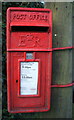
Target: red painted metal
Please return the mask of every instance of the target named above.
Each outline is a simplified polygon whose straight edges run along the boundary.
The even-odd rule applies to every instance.
[[[51,89],[52,70],[52,11],[48,9],[34,8],[26,8],[10,7],[12,8],[8,8],[7,13],[7,91],[8,107],[8,111],[12,113],[16,113],[33,112],[37,112],[48,111],[50,108]],[[38,94],[36,95],[21,95],[20,92],[20,63],[21,61],[28,62],[30,61],[31,62],[37,61],[38,63]],[[33,54],[33,58],[31,59],[26,59],[26,53],[28,52],[32,52]]]
[[[53,48],[49,49],[51,48],[47,49],[23,49],[25,50],[21,49],[20,50],[20,51],[24,51],[24,50],[27,51],[49,51],[50,52],[63,50],[70,50],[74,49],[74,46],[70,46],[68,47],[63,47],[57,48]],[[17,48],[13,49],[7,49],[7,51],[19,51],[19,50],[20,49],[15,49]]]

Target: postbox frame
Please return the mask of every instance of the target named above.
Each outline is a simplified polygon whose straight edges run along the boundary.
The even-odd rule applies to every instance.
[[[11,27],[14,26],[14,23],[11,23],[10,25],[10,17],[11,11],[20,11],[18,10],[23,11],[29,11],[33,12],[31,11],[40,12],[50,12],[50,18],[48,19],[51,19],[51,21],[49,25],[41,25],[41,27],[48,27],[48,29],[50,25],[51,27],[50,31],[49,29],[50,33],[50,38],[51,38],[49,46],[49,48],[47,49],[42,48],[40,49],[35,48],[37,49],[29,48],[31,49],[25,48],[24,47],[24,51],[21,47],[20,51],[23,52],[28,52],[26,51],[30,52],[30,51],[34,52],[34,53],[38,51],[39,52],[50,52],[50,57],[49,55],[50,60],[48,61],[50,61],[49,66],[50,66],[49,71],[51,71],[51,72],[50,74],[47,70],[47,75],[49,75],[50,79],[50,81],[47,81],[46,85],[47,83],[47,86],[46,91],[49,96],[48,95],[48,100],[46,101],[50,101],[51,89],[50,90],[49,92],[49,88],[51,88],[51,84],[52,74],[52,11],[48,9],[36,8],[24,8],[16,7],[18,8],[14,7],[10,7],[9,9],[8,7],[7,14],[8,12],[7,17],[7,85],[8,85],[7,89],[8,93],[7,91],[8,101],[8,111],[12,113],[22,113],[26,112],[24,113],[29,112],[39,112],[48,111],[50,108],[50,102],[48,102],[48,106],[47,108],[43,107],[40,109],[33,109],[23,110],[23,109],[20,111],[16,110],[18,109],[14,110],[11,110],[10,103],[11,105],[10,101],[11,97],[10,96],[10,92],[9,92],[11,88],[10,85],[10,77],[9,75],[11,70],[10,69],[10,61],[8,61],[12,58],[10,58],[11,54],[9,53],[13,52],[17,52],[20,50],[17,48],[10,48],[10,35]],[[18,61],[18,65],[19,67],[19,62],[22,60],[25,62],[24,60],[28,61],[31,61],[31,58],[30,60],[28,59],[26,60],[25,58],[23,59],[19,59]],[[41,62],[38,58],[37,60],[39,63],[39,68],[38,72],[41,70],[41,66],[40,65]],[[38,78],[39,77],[38,83],[40,84],[38,85],[41,86],[40,79],[40,74],[38,73],[39,74]],[[30,26],[35,26],[39,27],[39,25],[37,24],[30,24]],[[39,96],[35,95],[32,97],[38,97],[40,96],[40,92],[39,92],[39,95]],[[29,26],[29,24],[25,24],[25,26]],[[39,91],[41,90],[39,89],[41,89],[39,86],[38,92]],[[15,24],[15,26],[17,26],[20,24]],[[30,97],[33,95],[29,96],[28,94],[28,97]],[[23,24],[20,25],[23,26]],[[33,59],[32,61],[34,61]],[[24,97],[23,95],[22,97]],[[18,94],[19,96],[19,93]]]

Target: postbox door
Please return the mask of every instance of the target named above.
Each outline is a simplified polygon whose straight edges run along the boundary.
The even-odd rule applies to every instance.
[[[26,111],[30,111],[29,109],[39,111],[48,110],[50,107],[49,102],[50,104],[50,89],[49,85],[51,81],[50,73],[50,69],[51,65],[49,64],[49,60],[51,63],[51,53],[47,52],[32,52],[33,56],[33,59],[26,59],[27,55],[26,57],[27,52],[17,52],[13,53],[8,53],[9,59],[11,62],[7,64],[10,64],[10,68],[11,68],[9,72],[9,73],[11,77],[12,78],[8,78],[11,79],[10,84],[11,87],[9,91],[10,91],[9,94],[10,95],[9,99],[10,103],[10,107],[9,109],[13,110],[11,111],[15,111],[17,112],[22,110],[23,112],[25,108]],[[36,82],[35,84],[35,81],[31,80],[33,78],[23,78],[23,80],[21,78],[21,71],[22,73],[21,66],[22,68],[21,64],[22,63],[23,63],[23,67],[24,67],[28,67],[25,69],[23,68],[23,70],[27,70],[28,70],[28,73],[23,72],[23,77],[24,75],[25,74],[26,76],[31,77],[35,76],[38,78],[34,79],[36,78],[34,77],[35,78],[33,79],[37,81]],[[27,65],[29,64],[36,64],[35,66],[36,68],[33,67],[31,70],[30,67],[32,65]],[[34,69],[34,73],[33,75],[31,72],[31,76],[28,76],[29,75],[29,69],[33,72]],[[22,81],[24,85],[24,86],[21,86]],[[23,88],[28,90],[24,90],[23,92]],[[35,75],[35,71],[37,72]],[[34,85],[36,84],[36,86]],[[48,95],[49,93],[49,97]],[[24,80],[24,83],[23,81]]]

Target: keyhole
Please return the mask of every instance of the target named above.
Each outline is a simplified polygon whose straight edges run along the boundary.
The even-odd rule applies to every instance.
[[[18,81],[19,80],[16,80],[16,84]]]

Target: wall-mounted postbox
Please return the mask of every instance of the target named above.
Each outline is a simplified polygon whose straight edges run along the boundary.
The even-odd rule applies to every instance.
[[[51,53],[52,45],[52,14],[51,10],[47,9],[32,8],[28,8],[10,7],[12,8],[8,8],[7,13],[7,91],[8,107],[8,111],[12,113],[32,112],[37,112],[48,111],[50,108],[51,85],[52,62],[52,51]]]

